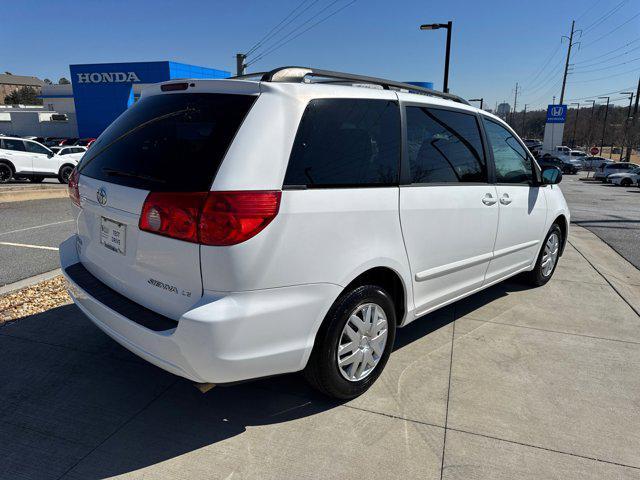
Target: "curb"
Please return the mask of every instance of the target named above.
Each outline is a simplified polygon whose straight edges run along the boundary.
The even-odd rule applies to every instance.
[[[68,196],[67,189],[65,188],[52,188],[50,189],[43,189],[22,191],[18,190],[0,191],[0,203],[5,203],[36,200],[60,198],[64,198]]]
[[[0,295],[12,293],[23,288],[29,287],[41,282],[45,281],[62,274],[61,269],[58,268],[54,270],[40,274],[0,287]]]
[[[593,267],[630,307],[640,317],[640,271],[595,234],[583,227],[571,224],[570,229],[569,242],[588,263]]]

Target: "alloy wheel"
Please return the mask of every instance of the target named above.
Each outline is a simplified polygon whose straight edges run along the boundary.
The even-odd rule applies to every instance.
[[[12,176],[12,171],[10,167],[8,165],[4,164],[0,164],[0,183],[4,183],[10,180]]]

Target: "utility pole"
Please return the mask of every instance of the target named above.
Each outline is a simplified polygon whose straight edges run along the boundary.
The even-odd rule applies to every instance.
[[[640,92],[640,77],[639,77],[634,108],[634,111],[631,126],[631,134],[628,142],[628,146],[626,156],[626,162],[629,162],[631,153],[632,145],[636,139],[635,136],[635,127],[637,122],[639,102]]]
[[[574,125],[572,137],[571,146],[572,149],[575,148],[575,139],[576,131],[578,120],[580,105],[579,101],[576,103],[571,103],[571,105],[577,105],[576,115],[574,121]]]
[[[573,44],[574,29],[575,25],[575,20],[573,20],[572,23],[570,37],[563,36],[563,38],[568,38],[569,42],[564,72],[561,92],[560,99],[560,105],[562,105],[564,100],[565,90],[569,64],[570,60],[571,51]]]
[[[245,74],[246,63],[245,65],[246,55],[244,54],[239,53],[237,54],[236,55],[236,66],[237,76],[240,76]]]
[[[600,148],[600,153],[602,156],[603,152],[603,148],[604,140],[606,129],[606,124],[608,113],[608,112],[610,97],[606,96],[608,97],[598,97],[600,99],[604,99],[606,98],[607,101],[605,111],[605,115],[603,125],[602,135],[601,139]],[[608,158],[611,158],[611,148],[610,151],[610,157]]]
[[[593,123],[594,117],[594,113],[596,100],[586,100],[587,103],[592,102],[591,114],[589,123],[589,127],[587,137],[587,146],[590,147],[592,142]]]
[[[622,161],[623,157],[623,153],[625,146],[627,138],[627,129],[631,114],[631,110],[633,99],[634,92],[620,92],[623,94],[629,95],[629,105],[627,115],[625,119],[622,146],[620,154],[619,161]]]
[[[527,109],[528,104],[525,104],[524,107],[522,122],[522,129],[521,133],[525,138],[527,137],[525,129],[525,121],[526,117]]]
[[[514,103],[512,119],[512,123],[514,122],[515,118],[517,104],[518,88],[518,82],[516,82],[514,98]]]

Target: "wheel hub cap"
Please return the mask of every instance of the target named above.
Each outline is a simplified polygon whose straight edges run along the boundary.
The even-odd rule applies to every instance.
[[[557,261],[559,250],[559,246],[560,242],[557,233],[554,232],[550,235],[545,244],[543,254],[541,265],[542,275],[546,277],[550,276],[553,271]]]
[[[338,344],[337,361],[338,368],[342,376],[346,379],[353,382],[366,378],[376,367],[385,351],[388,331],[388,324],[383,308],[373,303],[367,303],[356,308],[351,314],[344,327]]]

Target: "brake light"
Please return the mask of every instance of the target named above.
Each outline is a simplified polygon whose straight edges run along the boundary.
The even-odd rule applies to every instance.
[[[179,193],[150,192],[145,200],[139,222],[139,228],[145,231],[181,240],[198,243],[198,222],[203,203],[207,196],[207,192]]]
[[[210,192],[204,205],[200,220],[200,242],[205,245],[222,246],[238,244],[252,238],[265,228],[275,217],[278,213],[281,195],[281,191],[237,191],[233,192]]]
[[[69,177],[68,184],[68,194],[71,200],[76,206],[80,207],[80,197],[78,181],[79,181],[79,175],[78,171],[74,167],[74,169]]]
[[[148,194],[143,206],[139,223],[139,228],[144,231],[182,240],[206,245],[219,246],[233,245],[246,241],[260,232],[273,220],[278,213],[281,195],[281,191],[235,191],[233,192],[209,192],[175,193],[152,192]]]

